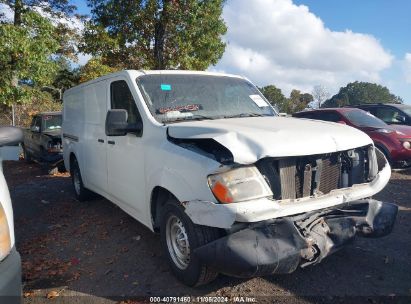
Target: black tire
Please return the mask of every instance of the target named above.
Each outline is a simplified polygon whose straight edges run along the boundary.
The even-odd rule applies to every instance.
[[[75,195],[77,200],[81,202],[86,201],[92,198],[93,197],[93,193],[91,191],[84,187],[79,166],[77,161],[75,157],[71,163],[70,168],[70,172],[72,179],[73,186]]]
[[[57,168],[59,173],[63,173],[67,172],[67,171],[65,167],[64,163],[62,163],[58,165]]]
[[[24,160],[28,163],[32,163],[32,159],[31,154],[27,151],[25,147],[23,145],[23,156]]]
[[[162,210],[160,234],[161,234],[161,242],[163,253],[166,257],[174,275],[185,284],[189,286],[198,286],[206,284],[216,279],[218,272],[214,269],[204,264],[192,253],[194,249],[213,241],[221,237],[221,232],[219,229],[205,226],[195,225],[185,213],[182,206],[179,203],[172,200],[166,203]],[[173,259],[172,254],[170,251],[167,239],[167,227],[169,219],[173,219],[178,218],[184,226],[187,236],[190,250],[189,261],[187,266],[183,270]]]
[[[376,145],[375,148],[381,151],[384,155],[392,168],[393,164],[389,151],[384,147],[380,145]]]

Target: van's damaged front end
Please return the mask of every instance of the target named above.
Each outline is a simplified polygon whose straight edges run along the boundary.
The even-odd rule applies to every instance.
[[[396,205],[369,199],[367,200],[360,200],[323,210],[268,220],[250,224],[236,232],[196,249],[195,253],[203,262],[212,266],[226,274],[239,277],[248,277],[266,275],[277,273],[291,273],[299,266],[303,267],[321,262],[325,257],[333,253],[352,240],[356,235],[368,237],[380,237],[389,234],[392,230],[397,212]]]
[[[185,212],[195,224],[221,228],[226,232],[223,237],[193,250],[195,255],[203,262],[216,268],[220,272],[239,277],[246,277],[293,272],[296,268],[318,263],[350,241],[357,235],[367,237],[381,237],[391,233],[397,213],[396,205],[375,200],[369,198],[382,190],[388,182],[391,174],[391,169],[383,154],[369,142],[357,148],[343,149],[336,148],[333,152],[311,154],[306,156],[270,156],[260,157],[251,164],[237,164],[233,154],[232,164],[222,166],[220,171],[208,176],[208,184],[217,201],[192,200],[184,202]],[[179,145],[200,153],[212,154],[221,163],[230,163],[230,147],[217,137],[214,151],[205,151],[199,135],[188,140],[174,138],[170,136],[170,140]]]

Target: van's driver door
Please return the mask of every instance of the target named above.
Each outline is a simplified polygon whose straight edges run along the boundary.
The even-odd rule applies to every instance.
[[[108,184],[108,192],[114,202],[141,221],[143,215],[141,211],[145,201],[144,155],[142,134],[128,134],[124,136],[107,136],[107,162]],[[110,81],[109,90],[109,109],[125,109],[128,113],[128,123],[134,124],[142,120],[134,98],[127,82],[124,78],[118,77]]]

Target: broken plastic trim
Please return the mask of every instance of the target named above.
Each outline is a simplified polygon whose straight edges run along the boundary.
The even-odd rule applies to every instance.
[[[298,266],[303,267],[321,262],[324,258],[336,251],[352,240],[356,235],[370,237],[381,237],[390,233],[393,228],[398,209],[396,205],[370,199],[356,201],[336,208],[326,209],[297,216],[269,220],[249,225],[246,229],[241,230],[198,248],[194,252],[200,260],[226,274],[238,277],[249,277],[265,275],[276,273],[290,273],[296,270]]]
[[[202,155],[217,161],[222,164],[225,165],[233,164],[234,160],[234,157],[230,150],[224,146],[213,139],[209,138],[194,138],[188,139],[171,137],[167,128],[167,139],[171,142],[183,148]]]

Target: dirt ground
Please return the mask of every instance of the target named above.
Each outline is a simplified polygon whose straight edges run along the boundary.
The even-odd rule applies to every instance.
[[[234,301],[292,303],[341,303],[345,302],[386,303],[411,303],[411,172],[393,172],[389,185],[374,198],[399,204],[400,208],[393,234],[380,239],[365,239],[357,238],[355,242],[327,259],[319,265],[298,270],[292,274],[249,279],[237,279],[221,275],[216,281],[209,285],[194,289],[185,286],[175,279],[161,254],[159,237],[133,219],[109,201],[102,199],[81,203],[75,200],[70,178],[67,173],[53,176],[42,175],[39,167],[35,164],[20,162],[4,162],[4,170],[9,186],[13,202],[17,248],[22,258],[25,303],[42,303],[46,301],[57,303],[113,303],[121,301],[125,303],[150,302],[150,297],[161,297],[192,296],[191,301],[206,302],[225,300]],[[180,299],[164,298],[166,302],[185,301]],[[206,296],[216,296],[225,298],[203,298]]]

